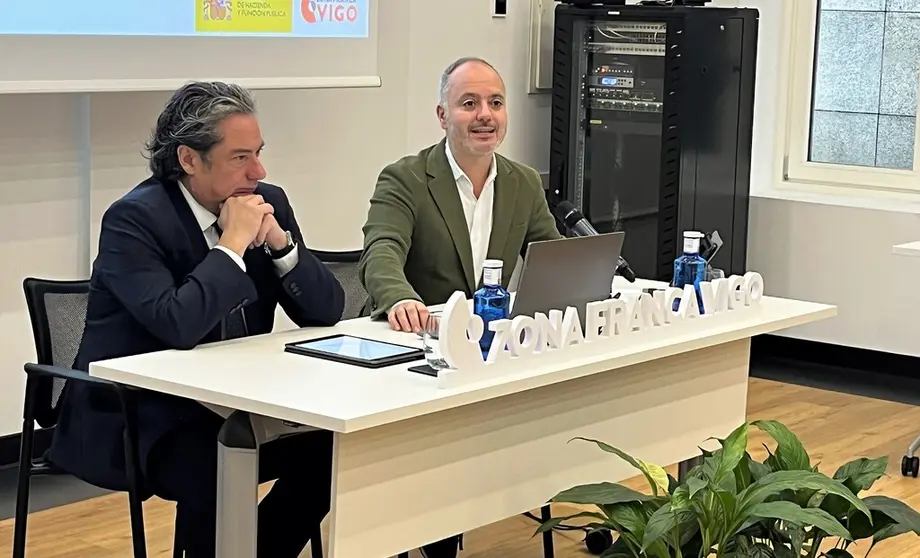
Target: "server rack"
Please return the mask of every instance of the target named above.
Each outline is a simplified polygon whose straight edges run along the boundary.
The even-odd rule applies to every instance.
[[[745,272],[755,73],[758,27],[758,10],[681,5],[622,5],[615,1],[585,3],[574,0],[556,7],[554,38],[554,72],[549,190],[550,204],[564,198],[576,205],[599,232],[626,231],[623,255],[639,277],[669,281],[684,230],[718,231],[725,244],[711,263],[728,274]]]

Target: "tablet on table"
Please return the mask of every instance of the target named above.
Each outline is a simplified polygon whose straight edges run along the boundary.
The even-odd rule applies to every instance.
[[[337,334],[330,336],[288,343],[284,346],[286,352],[369,368],[377,368],[415,361],[425,358],[423,348],[403,345],[358,337],[344,334]]]

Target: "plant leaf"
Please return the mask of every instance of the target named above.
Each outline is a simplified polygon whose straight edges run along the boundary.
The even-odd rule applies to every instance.
[[[776,471],[783,470],[783,469],[775,455],[769,449],[765,443],[763,447],[767,449],[768,456],[763,463],[771,472]]]
[[[825,495],[819,506],[817,506],[826,511],[839,520],[844,520],[847,516],[851,508],[850,503],[844,499],[836,495],[831,494],[829,495]]]
[[[773,471],[766,465],[756,461],[751,458],[748,464],[751,474],[752,481],[756,482]]]
[[[712,488],[722,490],[735,492],[737,485],[734,475],[719,474],[719,468],[723,462],[724,448],[714,451],[712,456],[705,458],[694,476],[705,479]]]
[[[641,460],[637,460],[646,476],[652,479],[656,487],[666,494],[667,494],[669,483],[667,473],[664,468],[656,464],[645,462]],[[658,491],[654,490],[655,495],[658,496]]]
[[[716,469],[713,479],[714,485],[719,485],[727,476],[732,475],[735,469],[746,454],[748,425],[745,423],[734,430],[722,443],[722,449],[717,458],[718,460]]]
[[[642,552],[645,552],[651,545],[664,539],[669,532],[671,531],[680,523],[679,512],[672,510],[670,504],[666,504],[655,511],[649,519],[642,542]]]
[[[654,496],[659,496],[659,490],[668,493],[668,476],[665,470],[660,466],[646,463],[638,459],[634,458],[625,452],[604,442],[594,439],[583,437],[575,437],[571,440],[577,440],[585,441],[594,443],[602,450],[616,455],[644,474],[652,489]]]
[[[754,544],[752,548],[750,548],[744,556],[746,558],[775,558],[775,554],[772,549],[768,546],[759,542]]]
[[[775,558],[799,558],[799,555],[792,549],[783,545],[779,544],[780,545],[774,544],[773,550]]]
[[[892,538],[911,532],[910,528],[904,525],[898,524],[890,524],[878,530],[873,536],[873,542],[871,546],[873,547],[880,542],[889,538]]]
[[[878,480],[885,475],[888,464],[888,456],[875,459],[862,458],[854,460],[841,466],[835,473],[833,478],[840,481],[856,494],[862,491],[867,490]]]
[[[787,524],[787,534],[790,540],[790,544],[796,556],[800,555],[807,539],[808,541],[808,535],[805,530],[804,526],[793,524]]]
[[[883,496],[870,496],[862,500],[871,511],[872,522],[870,523],[866,516],[850,512],[848,519],[848,528],[857,539],[871,537],[875,540],[881,533],[881,540],[909,532],[918,533],[919,521],[917,512],[902,502]],[[885,529],[894,525],[902,528]]]
[[[735,495],[729,492],[723,491],[715,491],[714,494],[715,495],[725,519],[722,523],[723,526],[728,524],[732,517],[734,517],[737,505],[737,500]]]
[[[783,470],[811,470],[810,458],[800,440],[782,423],[772,420],[759,420],[751,424],[764,431],[778,443],[774,456],[776,465]]]
[[[920,536],[920,514],[908,505],[898,500],[885,496],[879,495],[867,496],[863,501],[868,508],[874,512],[879,512],[890,518],[896,523],[909,529]]]
[[[670,503],[673,510],[688,508],[691,504],[690,495],[690,489],[687,483],[679,487],[672,495]],[[705,482],[701,479],[695,479],[699,482],[702,482],[705,488]]]
[[[672,495],[679,486],[680,486],[680,482],[672,476],[673,475],[668,474],[668,493]]]
[[[599,558],[635,558],[634,553],[627,548],[629,547],[622,547],[618,548],[610,547],[601,554]]]
[[[623,503],[611,506],[604,506],[603,509],[610,521],[623,529],[617,529],[621,532],[624,530],[634,534],[637,540],[641,540],[643,536],[648,517],[641,503],[632,502],[628,503]]]
[[[831,479],[820,473],[801,470],[784,470],[770,473],[753,484],[739,495],[739,512],[740,516],[735,519],[743,522],[750,513],[751,507],[763,502],[772,496],[776,495],[785,490],[801,490],[805,489],[822,490],[830,494],[836,494],[847,500],[858,510],[864,513],[867,517],[871,517],[868,507],[845,486],[838,481]]]
[[[852,554],[843,549],[835,548],[829,550],[821,555],[828,558],[853,558]]]
[[[650,499],[651,497],[620,485],[608,482],[601,482],[576,486],[562,491],[552,498],[552,502],[579,504],[592,504],[600,506],[617,504],[623,502],[642,502]]]
[[[736,488],[735,493],[740,492],[749,486],[754,480],[751,468],[753,463],[755,463],[749,454],[745,451],[744,455],[736,468],[735,468],[734,473],[736,484]]]
[[[617,539],[613,542],[612,546],[605,550],[600,556],[600,558],[635,558],[635,555],[629,547],[625,539],[621,537]]]
[[[691,478],[687,480],[686,486],[689,492],[688,496],[692,499],[700,490],[707,487],[707,484],[705,480],[698,478]]]
[[[698,525],[696,515],[692,509],[672,510],[669,503],[665,503],[662,507],[655,511],[649,518],[642,541],[641,552],[645,552],[640,556],[659,556],[669,558],[674,555],[669,551],[668,547],[676,548],[688,545],[698,532]],[[676,536],[679,531],[680,537]]]
[[[812,525],[830,535],[847,540],[853,540],[850,532],[826,511],[816,508],[802,508],[792,502],[784,501],[760,503],[752,507],[751,514],[758,517],[776,519],[799,524]]]

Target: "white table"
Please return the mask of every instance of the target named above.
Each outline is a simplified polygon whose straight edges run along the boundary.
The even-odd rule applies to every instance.
[[[384,558],[542,506],[557,492],[575,484],[602,480],[619,481],[637,474],[628,465],[586,443],[568,442],[574,436],[598,437],[644,460],[666,465],[697,457],[699,445],[708,437],[723,437],[746,420],[750,337],[835,316],[834,306],[765,297],[759,314],[685,330],[669,336],[636,337],[636,343],[561,366],[530,365],[519,374],[452,389],[437,389],[436,379],[407,371],[409,364],[372,370],[289,354],[282,350],[284,343],[336,333],[348,333],[387,341],[419,343],[414,335],[390,331],[385,323],[359,319],[345,321],[333,328],[296,330],[207,345],[191,351],[167,351],[92,363],[91,375],[237,410],[222,431],[219,507],[218,555],[224,558],[255,557],[258,458],[251,417],[265,417],[335,431],[333,484],[328,555],[333,558]]]
[[[909,256],[920,256],[920,241],[916,241],[914,242],[906,243],[893,246],[893,253],[898,255]]]
[[[920,257],[920,241],[913,241],[915,242],[906,243],[893,246],[893,253],[897,255]],[[920,435],[909,445],[906,455],[906,458],[913,459],[920,446]]]

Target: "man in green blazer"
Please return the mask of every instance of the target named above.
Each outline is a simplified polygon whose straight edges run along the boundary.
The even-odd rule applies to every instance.
[[[530,242],[562,238],[548,207],[540,177],[534,169],[494,153],[506,135],[505,84],[492,66],[479,58],[463,58],[452,63],[442,74],[437,115],[446,136],[439,143],[390,164],[380,173],[364,229],[364,249],[360,264],[360,277],[369,295],[372,318],[386,315],[393,329],[419,332],[427,319],[427,306],[444,303],[454,291],[463,291],[469,299],[481,285],[484,259],[501,259],[504,263],[502,282],[506,288],[517,261]]]

